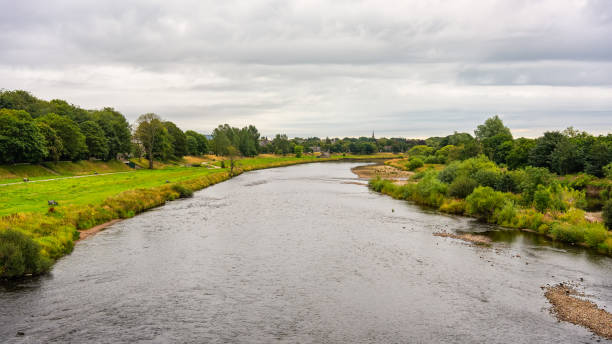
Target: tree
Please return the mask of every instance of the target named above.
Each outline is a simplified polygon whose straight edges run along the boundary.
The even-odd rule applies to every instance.
[[[47,153],[44,137],[27,112],[19,110],[0,109],[0,163],[31,162],[35,163],[41,161]]]
[[[612,134],[608,134],[607,136],[598,136],[591,145],[585,149],[585,171],[590,174],[600,177],[604,176],[603,167],[610,163],[612,160]]]
[[[294,148],[294,153],[296,157],[297,158],[301,158],[303,153],[304,147],[300,145],[295,145]]]
[[[529,165],[540,167],[544,167],[551,168],[551,155],[557,146],[561,141],[567,140],[567,137],[558,131],[550,131],[545,133],[542,137],[536,139],[536,142],[534,147],[531,151],[529,155]]]
[[[149,169],[153,169],[154,150],[159,147],[159,141],[163,140],[163,136],[167,132],[159,116],[153,113],[148,113],[140,116],[136,123],[137,127],[133,137],[140,142],[143,147],[146,157],[149,161]]]
[[[205,135],[203,135],[191,130],[185,132],[188,142],[187,141],[188,146],[189,154],[196,155],[200,155],[209,153],[209,146],[208,141]]]
[[[83,122],[79,125],[81,132],[85,135],[85,139],[88,150],[89,157],[94,157],[100,159],[107,159],[109,149],[107,140],[104,132],[96,122],[90,120]]]
[[[96,122],[104,132],[108,146],[108,151],[107,156],[103,159],[107,160],[116,159],[118,154],[123,154],[128,155],[131,151],[131,136],[130,125],[122,114],[110,107],[107,107],[101,110],[93,112],[92,116]]]
[[[55,161],[59,161],[60,157],[63,150],[63,143],[61,139],[57,134],[55,130],[45,123],[38,121],[37,120],[36,125],[42,135],[43,135],[46,147],[47,153],[45,156],[46,160]]]
[[[482,144],[484,154],[497,163],[505,162],[507,153],[511,147],[511,144],[503,144],[507,141],[512,141],[513,139],[512,135],[508,127],[504,126],[503,121],[496,115],[486,120],[484,124],[478,126],[475,132],[475,136]]]
[[[272,141],[272,146],[274,147],[274,151],[276,154],[280,154],[284,155],[289,153],[291,150],[291,146],[286,134],[277,134],[273,140]]]
[[[213,150],[216,155],[227,155],[228,151],[228,148],[231,144],[231,140],[228,136],[228,131],[222,126],[220,126],[213,131],[213,140],[212,144]]]
[[[78,125],[74,121],[67,117],[58,115],[54,113],[50,113],[37,119],[53,128],[57,134],[61,139],[63,144],[60,156],[62,159],[75,160],[79,159],[84,154],[87,152],[87,148],[85,135],[83,135]]]
[[[231,145],[227,147],[227,156],[229,157],[230,163],[230,176],[234,176],[235,161],[239,153],[239,151],[233,146]]]
[[[172,151],[171,156],[176,159],[182,158],[183,156],[187,155],[187,137],[180,128],[178,128],[173,122],[167,121],[163,123],[169,135],[172,146]]]
[[[506,156],[506,163],[510,169],[514,169],[527,166],[529,161],[529,155],[531,151],[536,144],[534,139],[520,138],[513,141],[512,146],[510,150]]]

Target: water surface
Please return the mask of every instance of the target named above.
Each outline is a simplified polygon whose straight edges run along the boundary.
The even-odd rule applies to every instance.
[[[549,312],[550,307],[543,296],[542,285],[583,278],[583,289],[602,307],[612,308],[612,259],[565,246],[556,246],[536,237],[507,232],[465,218],[442,215],[370,191],[349,171],[356,163],[320,163],[250,172],[196,193],[194,198],[176,201],[117,224],[77,245],[73,253],[58,262],[50,275],[0,288],[0,342],[13,343],[121,343],[144,342],[353,343],[446,342],[477,343],[589,343],[600,339],[579,326],[558,322]],[[491,248],[474,246],[454,239],[437,237],[431,234],[440,230],[488,232],[496,241]]]

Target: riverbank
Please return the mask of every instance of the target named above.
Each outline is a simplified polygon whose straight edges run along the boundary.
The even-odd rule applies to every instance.
[[[196,191],[223,181],[247,171],[306,163],[332,161],[339,161],[345,159],[371,159],[378,156],[345,156],[339,155],[324,159],[309,155],[298,158],[291,156],[270,156],[240,159],[236,163],[236,167],[232,176],[227,168],[213,168],[186,166],[172,166],[157,170],[139,170],[132,173],[97,176],[93,178],[60,179],[43,183],[21,183],[14,185],[3,186],[0,201],[0,232],[15,232],[10,241],[3,242],[1,247],[0,278],[13,278],[25,275],[45,273],[50,267],[52,262],[71,252],[75,244],[81,237],[81,232],[86,231],[84,237],[92,235],[102,229],[110,221],[132,217],[144,211],[164,204],[168,201],[187,196]],[[48,205],[48,200],[56,201],[57,205]],[[23,250],[28,247],[27,257]]]
[[[545,296],[553,306],[552,312],[558,319],[582,326],[587,328],[597,335],[608,339],[612,339],[612,314],[602,309],[598,308],[596,304],[586,299],[571,285],[564,283],[545,287]]]

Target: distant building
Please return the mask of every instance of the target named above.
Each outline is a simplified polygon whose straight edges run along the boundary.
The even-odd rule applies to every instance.
[[[321,152],[321,148],[318,146],[312,146],[311,148],[314,154],[315,153],[319,153]]]
[[[272,142],[266,137],[262,137],[264,138],[260,138],[259,143],[260,146],[263,147],[268,145]]]

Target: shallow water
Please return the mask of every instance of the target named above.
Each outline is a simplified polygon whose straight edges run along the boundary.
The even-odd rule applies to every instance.
[[[612,260],[581,249],[554,245],[539,237],[504,231],[463,218],[442,215],[369,191],[349,170],[358,163],[320,163],[250,172],[196,193],[195,197],[174,202],[119,223],[77,245],[73,253],[58,262],[50,275],[0,288],[0,342],[14,343],[169,342],[328,343],[393,342],[530,343],[589,343],[600,339],[579,326],[558,321],[552,316],[540,285],[584,278],[584,291],[602,307],[612,308]],[[436,237],[431,234],[440,230],[485,232],[495,240],[493,247],[479,247],[453,239]]]

